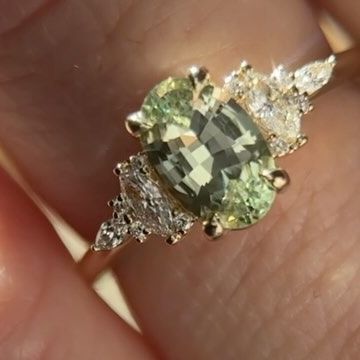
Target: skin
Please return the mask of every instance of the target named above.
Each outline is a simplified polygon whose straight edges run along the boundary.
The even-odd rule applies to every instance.
[[[280,196],[269,216],[256,226],[245,231],[228,234],[222,241],[209,243],[197,229],[181,243],[172,248],[157,240],[140,245],[134,243],[123,251],[114,268],[144,336],[137,334],[103,304],[81,278],[69,256],[44,216],[21,189],[1,170],[0,175],[0,360],[27,359],[275,359],[354,360],[360,358],[360,226],[359,161],[360,109],[358,85],[349,83],[317,100],[315,111],[308,115],[303,125],[311,140],[307,147],[278,162],[292,177],[292,187]],[[116,162],[139,150],[138,144],[124,131],[123,120],[127,112],[137,110],[144,96],[152,85],[170,74],[182,74],[190,64],[205,64],[219,80],[244,58],[260,70],[269,71],[274,63],[283,63],[291,68],[331,53],[316,23],[315,8],[302,0],[214,1],[200,2],[192,0],[177,1],[63,0],[0,0],[0,142],[34,191],[86,238],[93,239],[99,223],[109,215],[105,204],[119,189],[110,170]],[[328,7],[358,39],[360,33],[355,11],[360,12],[359,1],[322,0],[319,5]]]

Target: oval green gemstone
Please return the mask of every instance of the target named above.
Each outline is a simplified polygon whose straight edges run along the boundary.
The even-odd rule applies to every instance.
[[[274,160],[260,131],[253,121],[241,106],[232,99],[226,103],[217,99],[214,88],[208,88],[204,94],[200,93],[198,98],[194,100],[194,93],[190,80],[169,78],[155,87],[145,99],[142,110],[147,122],[152,126],[142,134],[141,141],[150,161],[167,188],[185,208],[201,218],[206,218],[216,213],[225,228],[232,229],[242,228],[254,224],[266,214],[272,205],[275,198],[275,191],[261,174],[263,170],[275,168]]]

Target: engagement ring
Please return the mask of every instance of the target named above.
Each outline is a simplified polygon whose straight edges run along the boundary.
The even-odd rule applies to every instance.
[[[129,115],[126,120],[126,129],[141,142],[142,151],[128,160],[117,164],[114,171],[120,182],[120,192],[108,203],[112,210],[111,218],[102,223],[94,243],[81,264],[88,277],[92,278],[109,263],[112,255],[103,255],[94,260],[97,254],[122,247],[132,239],[142,243],[152,235],[163,237],[169,245],[177,243],[189,232],[196,221],[202,223],[204,232],[210,239],[218,239],[227,231],[242,230],[259,222],[270,210],[277,196],[291,181],[285,169],[278,168],[276,158],[293,153],[306,144],[308,137],[302,130],[301,124],[304,116],[313,109],[313,97],[360,72],[360,50],[356,47],[343,53],[312,62],[293,71],[288,70],[283,65],[276,66],[270,74],[259,73],[245,61],[241,62],[240,67],[225,78],[224,84],[219,85],[212,81],[210,74],[206,68],[192,66],[187,77],[170,77],[157,84],[148,94],[139,110]]]

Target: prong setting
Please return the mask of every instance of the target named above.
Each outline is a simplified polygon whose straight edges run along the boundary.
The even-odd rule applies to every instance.
[[[304,134],[300,134],[297,139],[297,144],[299,148],[305,145],[308,141],[308,137]]]
[[[269,181],[272,186],[277,192],[281,192],[282,191],[290,184],[290,178],[288,174],[285,170],[281,169],[275,169],[273,170],[267,170],[262,173],[262,177],[263,176]]]
[[[183,238],[184,234],[180,233],[175,233],[173,234],[166,239],[166,243],[170,245],[174,245],[176,244]]]
[[[126,119],[125,124],[127,130],[131,135],[135,137],[139,137],[142,131],[147,128],[144,117],[142,111],[138,111],[128,115]]]
[[[305,145],[308,141],[308,137],[304,134],[300,134],[297,138],[295,143],[290,147],[289,153],[292,153]]]
[[[212,215],[212,216],[207,219],[208,220],[203,221],[203,230],[206,236],[211,240],[216,240],[220,238],[223,234],[224,233],[224,229],[220,221],[216,215]]]
[[[192,83],[193,87],[196,89],[204,87],[209,81],[209,71],[204,67],[191,66],[189,70],[189,78]]]

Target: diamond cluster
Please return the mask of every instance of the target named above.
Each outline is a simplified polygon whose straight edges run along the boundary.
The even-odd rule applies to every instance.
[[[316,61],[308,64],[293,72],[287,71],[284,66],[280,65],[274,69],[269,76],[255,71],[250,65],[245,62],[241,63],[240,68],[229,75],[225,80],[224,89],[242,105],[254,119],[264,135],[268,140],[273,156],[282,156],[295,150],[304,143],[305,136],[301,131],[301,122],[302,116],[312,110],[312,105],[309,97],[314,94],[330,80],[336,61],[333,55],[322,61]]]
[[[191,227],[195,219],[194,216],[180,208],[164,191],[159,185],[155,175],[152,172],[148,162],[147,156],[143,154],[139,154],[131,157],[129,161],[118,164],[114,172],[119,176],[121,193],[108,204],[113,210],[113,217],[102,224],[98,233],[94,246],[94,250],[108,250],[121,245],[129,234],[140,242],[144,242],[150,234],[156,234],[167,238],[169,243],[176,243]]]

